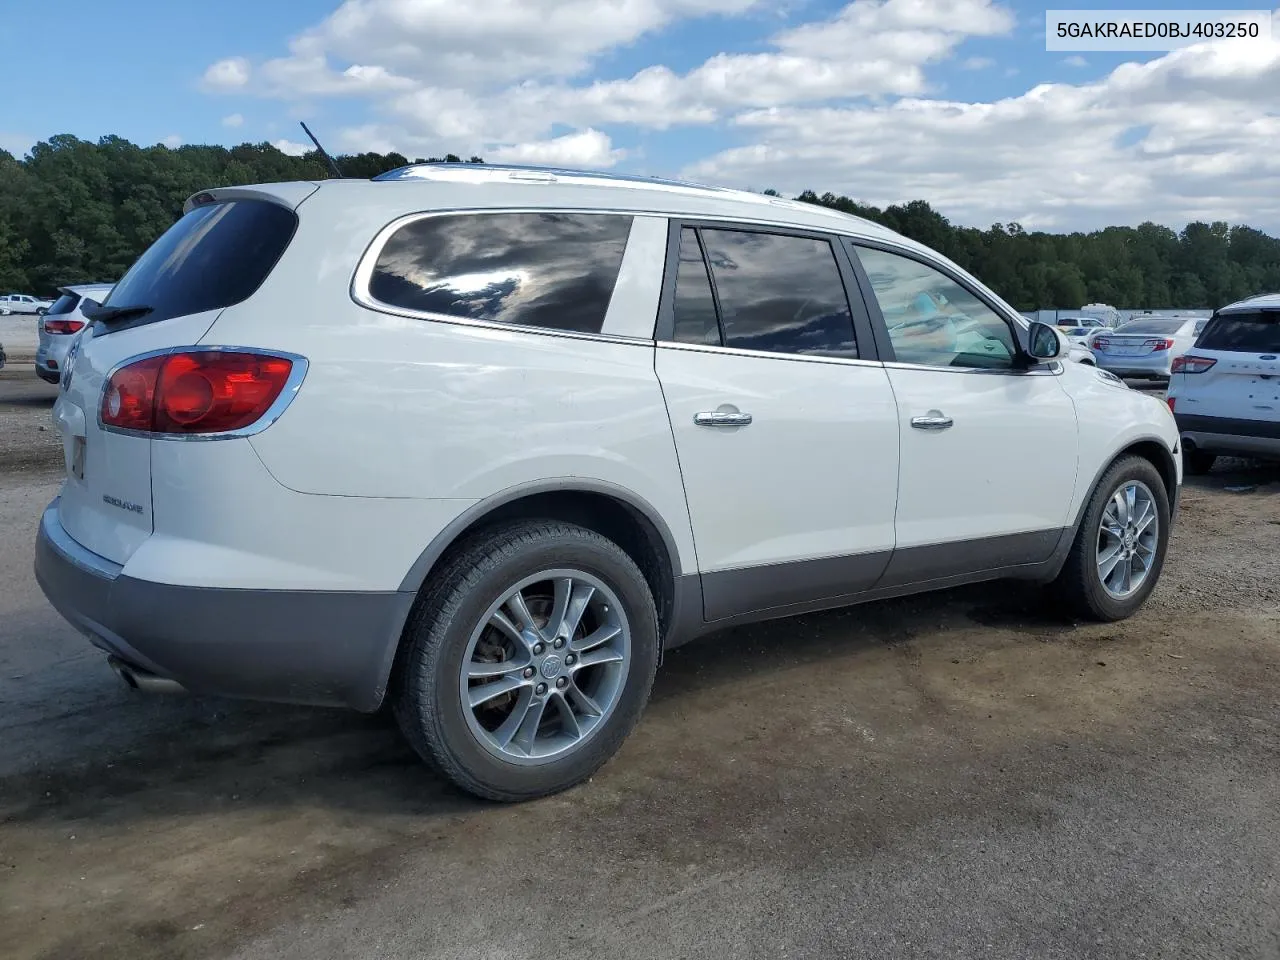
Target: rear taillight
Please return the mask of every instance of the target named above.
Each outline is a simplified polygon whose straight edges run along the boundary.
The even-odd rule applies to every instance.
[[[1171,412],[1175,411],[1176,398],[1172,397],[1166,397],[1168,407]]]
[[[1216,359],[1186,355],[1174,358],[1171,368],[1171,373],[1184,373],[1188,374],[1203,373],[1216,364]]]
[[[1095,348],[1106,350],[1110,347],[1111,343],[1109,339],[1104,337],[1096,337],[1093,342],[1094,349]]]
[[[51,319],[45,319],[43,323],[44,331],[49,334],[61,335],[74,334],[81,330],[85,325],[83,321],[77,320]]]
[[[1153,351],[1160,351],[1169,349],[1174,345],[1174,340],[1163,338],[1150,339],[1145,342],[1151,347]]]
[[[103,394],[100,416],[103,427],[161,434],[218,434],[242,430],[258,423],[282,395],[293,374],[305,371],[305,360],[246,351],[192,350],[146,357],[120,367],[111,375]]]

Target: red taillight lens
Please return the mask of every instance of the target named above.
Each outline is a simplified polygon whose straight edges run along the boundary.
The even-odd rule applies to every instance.
[[[244,429],[259,420],[280,396],[295,366],[290,359],[246,352],[216,351],[190,351],[143,359],[120,368],[112,376],[103,394],[101,419],[104,426],[157,433],[208,434]]]
[[[1174,358],[1171,367],[1171,373],[1184,373],[1188,374],[1203,373],[1216,364],[1216,359],[1186,355]]]
[[[76,333],[84,327],[84,322],[79,320],[45,319],[43,323],[44,331],[49,334],[63,335]]]
[[[1158,338],[1156,339],[1148,340],[1147,344],[1151,346],[1154,351],[1166,350],[1172,347],[1175,342],[1170,339]]]
[[[1170,411],[1173,412],[1175,411],[1176,398],[1172,397],[1167,397],[1167,404]]]
[[[1105,350],[1110,347],[1110,339],[1102,337],[1096,337],[1093,342],[1093,346],[1096,348]]]

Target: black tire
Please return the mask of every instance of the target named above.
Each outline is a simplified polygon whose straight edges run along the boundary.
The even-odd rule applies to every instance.
[[[1199,450],[1189,445],[1184,445],[1183,454],[1183,464],[1185,473],[1192,476],[1204,476],[1210,472],[1218,459],[1217,455]]]
[[[507,802],[528,800],[562,791],[585,780],[611,758],[635,726],[649,698],[658,663],[659,625],[650,587],[634,561],[617,544],[595,532],[573,524],[546,520],[522,520],[484,531],[459,548],[425,588],[406,629],[403,654],[392,705],[400,728],[418,755],[461,789],[484,798]],[[458,684],[472,631],[503,592],[523,578],[560,567],[574,567],[607,584],[623,608],[630,630],[630,663],[614,708],[586,740],[564,756],[533,766],[504,761],[483,746],[469,725]]]
[[[1066,561],[1050,588],[1067,612],[1079,617],[1104,622],[1112,622],[1128,618],[1140,608],[1158,582],[1162,570],[1170,536],[1170,505],[1163,478],[1151,462],[1139,456],[1128,456],[1119,460],[1108,469],[1093,491]],[[1111,596],[1104,588],[1098,572],[1096,551],[1102,515],[1111,497],[1129,480],[1139,480],[1151,491],[1156,508],[1159,527],[1153,567],[1140,587],[1132,594],[1122,599]]]

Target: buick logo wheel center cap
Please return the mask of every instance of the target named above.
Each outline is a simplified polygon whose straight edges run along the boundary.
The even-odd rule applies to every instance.
[[[550,655],[542,663],[540,669],[542,676],[547,679],[554,679],[560,672],[562,664],[562,660],[560,656],[556,655]]]

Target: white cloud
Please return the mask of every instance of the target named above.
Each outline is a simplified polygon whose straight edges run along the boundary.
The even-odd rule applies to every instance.
[[[244,117],[238,113],[234,113],[227,116],[223,117],[221,122],[223,126],[234,129],[242,126],[244,122]]]
[[[330,135],[337,150],[399,152],[412,156],[476,153],[491,159],[590,166],[637,165],[637,156],[614,147],[617,126],[651,130],[721,126],[739,145],[687,165],[694,178],[784,189],[831,189],[881,204],[923,197],[963,222],[1021,219],[1028,225],[1093,224],[1119,219],[1268,216],[1280,225],[1276,184],[1277,43],[1189,48],[1143,63],[1126,64],[1094,83],[1041,85],[989,104],[944,101],[933,70],[944,62],[1009,80],[1020,73],[991,43],[1028,43],[1006,0],[853,0],[826,18],[790,26],[738,52],[714,52],[700,63],[673,65],[663,55],[632,72],[594,76],[588,71],[614,53],[683,19],[754,16],[766,31],[774,12],[800,17],[814,5],[790,0],[391,0],[344,0],[330,16],[293,38],[282,56],[253,63],[235,56],[209,66],[203,86],[282,99],[301,117],[340,95],[367,102],[367,114]],[[966,56],[965,42],[986,37],[985,56]],[[715,44],[714,22],[709,20],[700,34]]]
[[[175,149],[182,145],[183,141],[182,137],[177,134],[170,134],[162,139],[161,143],[170,149]]]
[[[208,67],[203,75],[202,81],[207,89],[218,91],[238,90],[246,86],[250,80],[252,69],[248,60],[243,57],[231,57],[216,62]]]
[[[302,156],[313,148],[308,145],[281,138],[272,142],[272,145],[283,153],[292,156]]]
[[[1076,68],[1084,68],[1088,66],[1088,60],[1082,56],[1078,55],[1073,55],[1063,59],[1061,63]]]
[[[1084,85],[1042,84],[1021,95],[991,103],[967,103],[911,98],[888,105],[755,110],[740,115],[734,123],[752,141],[688,166],[686,177],[745,185],[766,182],[792,192],[807,188],[841,192],[878,205],[922,198],[962,222],[982,224],[1019,218],[1026,226],[1067,227],[1151,219],[1174,224],[1201,217],[1280,226],[1280,158],[1273,149],[1280,132],[1273,91],[1280,87],[1280,42],[1251,53],[1214,44],[1180,50],[1147,63],[1122,65],[1101,81]]]
[[[497,162],[536,165],[561,165],[579,167],[606,168],[614,165],[625,157],[625,151],[614,149],[610,137],[592,128],[552,139],[496,148],[487,158]]]

